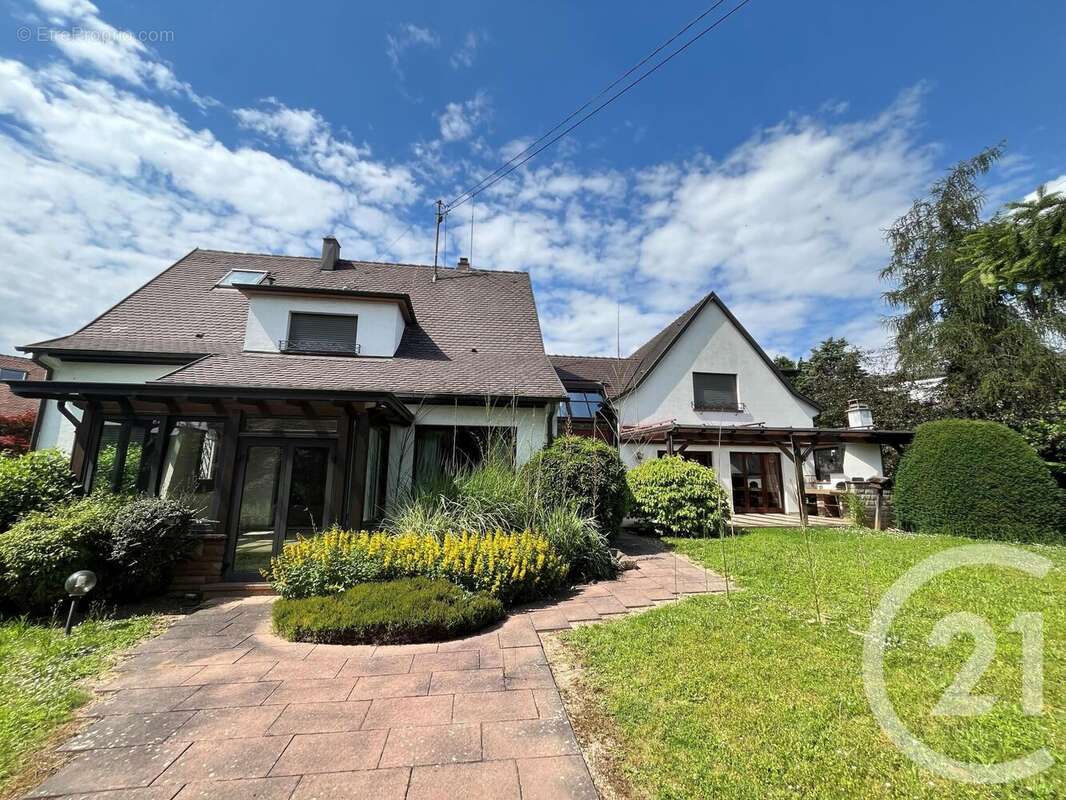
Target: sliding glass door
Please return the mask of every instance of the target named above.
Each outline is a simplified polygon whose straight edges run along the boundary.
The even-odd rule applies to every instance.
[[[730,459],[734,513],[784,513],[780,456],[775,453],[753,453],[731,452]]]

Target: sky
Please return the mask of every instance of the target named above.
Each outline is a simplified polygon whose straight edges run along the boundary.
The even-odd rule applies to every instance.
[[[195,247],[317,256],[323,235],[336,234],[345,258],[432,264],[434,201],[456,197],[608,84],[708,6],[703,2],[383,3],[0,1],[0,350],[72,332]],[[796,3],[752,0],[724,23],[552,148],[450,215],[442,262],[470,256],[475,267],[529,271],[549,352],[625,356],[709,290],[715,290],[770,353],[798,357],[828,336],[843,336],[864,349],[889,343],[879,273],[889,255],[882,232],[950,165],[1000,141],[1008,153],[986,181],[990,211],[1045,184],[1066,188],[1066,108],[1056,63],[1066,48],[1066,3],[1000,4],[978,0]]]

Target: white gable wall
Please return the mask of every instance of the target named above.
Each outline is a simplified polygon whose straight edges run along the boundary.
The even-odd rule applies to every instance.
[[[245,343],[245,350],[255,352],[279,352],[279,342],[288,339],[289,319],[290,312],[354,315],[358,317],[356,334],[361,356],[394,357],[406,326],[400,308],[396,303],[388,302],[294,295],[274,296],[249,296]]]
[[[638,387],[617,402],[622,425],[636,425],[673,420],[682,425],[740,425],[758,423],[776,427],[811,427],[817,411],[792,393],[715,303],[709,302],[676,341]],[[727,373],[737,375],[738,401],[746,407],[742,413],[698,412],[692,408],[693,393],[692,372]]]

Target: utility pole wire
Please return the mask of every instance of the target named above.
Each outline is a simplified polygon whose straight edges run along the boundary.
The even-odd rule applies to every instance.
[[[567,135],[586,121],[664,66],[749,3],[752,0],[742,0],[741,2],[667,56],[616,92],[557,135],[538,147],[535,142],[446,205],[444,210],[446,214],[486,190],[543,151]],[[607,91],[645,63],[704,16],[722,4],[725,0],[720,0],[709,9],[620,78],[536,141],[540,142],[590,105]]]

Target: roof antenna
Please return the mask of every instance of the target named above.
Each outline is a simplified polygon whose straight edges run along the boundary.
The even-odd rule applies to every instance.
[[[436,282],[438,275],[438,263],[440,240],[441,224],[445,219],[444,203],[439,198],[436,202],[436,211],[435,215],[436,221],[436,227],[433,272],[433,281]]]
[[[473,197],[471,200],[470,234],[469,257],[470,264],[473,265],[474,226],[474,212],[475,202]]]

